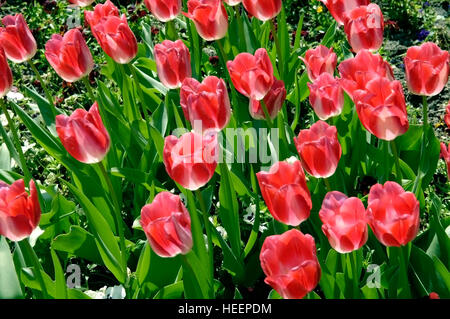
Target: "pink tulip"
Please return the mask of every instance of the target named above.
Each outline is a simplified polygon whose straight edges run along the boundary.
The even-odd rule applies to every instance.
[[[448,178],[450,181],[450,145],[449,143],[448,147],[444,144],[446,143],[441,142],[440,146],[441,148],[440,157],[445,161],[447,168],[447,172]]]
[[[309,79],[312,81],[316,80],[322,73],[329,73],[330,75],[334,75],[334,71],[336,67],[337,61],[337,55],[333,52],[333,48],[329,49],[322,45],[320,45],[314,49],[310,49],[306,51],[305,58],[299,57],[305,64],[308,74]]]
[[[187,17],[193,21],[200,36],[207,41],[212,41],[221,39],[226,35],[228,27],[228,16],[225,8],[221,0],[188,0],[187,4],[188,8],[188,13],[182,13]]]
[[[161,43],[154,46],[154,53],[158,76],[163,85],[170,89],[175,89],[180,87],[185,79],[191,77],[191,62],[189,50],[184,43],[180,40],[173,42],[169,40],[165,40]]]
[[[360,6],[368,5],[370,2],[370,0],[320,0],[327,8],[331,14],[334,18],[340,25],[344,25],[345,17],[351,10]]]
[[[271,19],[275,17],[280,13],[282,6],[282,0],[242,0],[243,5],[247,12],[248,12],[253,16],[262,21],[266,21]]]
[[[263,100],[267,108],[268,113],[271,119],[275,119],[282,107],[286,98],[286,94],[287,94],[283,80],[278,80],[274,78],[273,84],[270,90],[264,98]],[[257,119],[265,119],[265,114],[261,105],[261,101],[254,100],[250,100],[249,107],[249,111],[252,118]]]
[[[31,59],[35,54],[37,50],[37,44],[26,22],[21,14],[17,14],[13,16],[9,15],[4,17],[2,21],[4,28],[0,27],[0,45],[4,48],[7,58],[16,63],[21,63]]]
[[[69,0],[69,2],[76,5],[80,7],[85,7],[90,5],[95,1],[93,0]]]
[[[144,2],[149,11],[160,21],[165,22],[175,19],[181,12],[182,6],[181,0],[145,0]]]
[[[310,91],[309,101],[315,112],[321,120],[326,120],[331,117],[341,114],[344,104],[344,92],[340,85],[338,80],[328,73],[323,73],[312,83],[308,83],[308,87]]]
[[[0,74],[3,76],[0,76],[0,98],[3,98],[9,91],[12,85],[13,80],[12,75],[12,73],[7,61],[5,53],[2,47],[0,45]]]

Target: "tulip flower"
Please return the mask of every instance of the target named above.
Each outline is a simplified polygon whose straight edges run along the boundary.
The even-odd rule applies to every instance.
[[[321,177],[326,178],[334,174],[339,162],[342,152],[342,150],[337,137],[337,130],[335,126],[330,126],[325,122],[320,120],[312,125],[310,129],[301,130],[297,138],[294,138],[294,142],[301,159],[303,166],[308,173],[317,178]]]
[[[209,41],[219,40],[226,35],[228,27],[228,15],[224,6],[221,0],[188,0],[187,4],[188,8],[188,13],[182,13],[187,17],[193,21],[199,34],[204,40]]]
[[[140,223],[144,231],[153,251],[158,255],[162,257],[173,257],[179,254],[186,254],[191,250],[193,243],[191,231],[191,222],[189,213],[179,197],[166,191],[156,195],[152,203],[144,206],[141,211],[141,218]]]
[[[225,81],[214,76],[208,76],[201,83],[192,78],[185,79],[181,87],[180,94],[180,103],[185,116],[194,127],[196,131],[196,121],[201,121],[201,132],[210,129],[219,131],[226,127],[230,119],[231,111],[230,102]]]
[[[24,180],[20,179],[9,185],[2,181],[0,181],[0,234],[13,241],[20,241],[25,238],[28,237],[39,224],[41,214],[41,210],[38,198],[38,194],[33,180],[30,181],[29,188],[30,194],[26,193]]]
[[[56,131],[63,145],[70,155],[79,161],[87,164],[91,164],[101,162],[106,155],[110,147],[110,137],[104,126],[99,113],[97,101],[95,102],[89,111],[82,109],[76,109],[69,117],[63,114],[56,116]]]
[[[310,193],[306,183],[306,179],[301,162],[297,160],[293,161],[287,161],[279,162],[273,165],[268,172],[260,172],[256,174],[262,195],[270,212],[274,218],[278,221],[288,225],[297,226],[309,217],[312,206]]]
[[[307,70],[308,76],[311,81],[315,81],[322,73],[329,73],[330,75],[334,75],[334,71],[336,67],[337,63],[337,55],[333,52],[333,48],[329,49],[322,45],[320,45],[314,49],[309,49],[305,54],[305,58],[299,57],[305,64]]]
[[[338,67],[341,78],[339,82],[348,95],[353,98],[353,91],[360,89],[364,89],[367,83],[374,78],[379,76],[384,77],[392,81],[394,78],[393,72],[389,64],[383,60],[383,58],[378,54],[374,54],[367,50],[360,50],[355,57],[343,61]]]
[[[444,117],[444,121],[449,129],[450,129],[450,100],[446,108],[446,113]]]
[[[271,19],[275,17],[280,13],[282,6],[282,0],[267,0],[263,1],[259,0],[242,0],[243,5],[247,12],[248,12],[253,16],[262,21],[266,21]]]
[[[367,83],[365,90],[356,90],[354,93],[354,101],[359,118],[364,127],[372,134],[383,140],[389,141],[393,140],[398,136],[403,134],[408,130],[409,126],[403,89],[399,81],[391,81],[383,77],[377,77]]]
[[[1,73],[0,80],[0,98],[3,98],[9,91],[12,85],[13,80],[12,75],[12,73],[7,60],[6,55],[3,48],[0,45],[0,75]]]
[[[241,53],[237,55],[233,61],[227,61],[227,67],[233,84],[237,91],[251,99],[259,101],[265,97],[272,87],[274,80],[273,71],[273,67],[267,52],[265,48],[260,48],[252,55],[248,53]]]
[[[94,65],[91,53],[81,33],[78,29],[71,29],[63,37],[58,34],[54,34],[51,39],[45,44],[45,55],[49,63],[60,77],[67,82],[74,82],[88,75],[92,70]]]
[[[447,168],[447,172],[448,178],[450,181],[450,145],[449,143],[448,148],[442,141],[440,145],[441,149],[440,156],[446,162]]]
[[[223,0],[230,6],[235,6],[241,3],[243,1],[241,0]]]
[[[344,194],[337,191],[326,193],[319,215],[320,218],[323,223],[322,230],[328,239],[331,247],[340,253],[348,253],[360,249],[366,242],[368,238],[368,231],[366,219],[366,211],[361,199],[354,197],[349,198]]]
[[[180,138],[172,135],[165,138],[163,154],[163,159],[166,170],[169,176],[175,181],[185,188],[192,190],[196,190],[205,185],[212,177],[217,166],[218,156],[218,145],[217,134],[214,132],[208,132],[203,135],[193,132],[183,134]]]
[[[145,0],[144,2],[147,8],[159,21],[166,22],[174,19],[180,14],[182,7],[181,0]]]
[[[76,5],[80,7],[86,7],[90,5],[95,1],[93,0],[69,0],[69,2]]]
[[[283,80],[277,80],[275,77],[273,84],[270,90],[267,94],[263,99],[269,115],[272,120],[275,119],[282,107],[286,98],[286,94],[287,94]],[[260,101],[254,100],[250,100],[249,107],[249,111],[252,118],[257,119],[265,119],[265,115]]]
[[[285,299],[300,299],[313,290],[318,285],[321,275],[321,268],[316,253],[316,245],[313,237],[308,234],[305,235],[296,229],[292,229],[280,235],[273,235],[266,238],[261,249],[260,258],[261,266],[266,276],[265,282],[273,288]]]
[[[439,94],[443,89],[448,81],[449,73],[449,52],[440,49],[435,43],[428,42],[418,46],[414,46],[409,48],[405,57],[404,60],[406,76],[406,81],[409,89],[413,94],[427,96],[433,96]]]
[[[370,0],[320,0],[327,8],[331,14],[334,18],[340,25],[344,25],[345,16],[353,9],[362,6],[368,5],[370,2]]]
[[[126,17],[124,13],[120,18],[118,10],[109,0],[102,4],[98,4],[94,9],[94,11],[85,11],[85,18],[89,25],[94,36],[106,54],[112,58],[116,62],[120,64],[128,64],[137,54],[138,47],[135,36],[129,27]]]
[[[4,48],[7,58],[16,63],[21,63],[30,60],[35,54],[37,50],[37,44],[22,14],[17,14],[13,16],[9,15],[4,17],[2,20],[4,27],[0,27],[0,45]]]
[[[344,104],[344,92],[340,85],[338,80],[328,73],[323,73],[312,83],[308,83],[308,87],[310,91],[309,100],[311,105],[315,112],[321,120],[326,120],[331,117],[341,114]]]
[[[344,30],[347,36],[348,41],[354,52],[358,52],[364,49],[375,51],[381,47],[383,41],[384,19],[381,10],[378,5],[371,3],[370,5],[357,7],[350,11],[345,17]]]
[[[414,194],[410,192],[405,192],[403,188],[395,182],[388,181],[384,185],[378,184],[372,186],[369,192],[367,214],[368,222],[377,239],[385,246],[393,246],[397,247],[405,245],[416,237],[419,227],[420,222],[419,217],[420,209],[420,205]]]
[[[435,292],[431,292],[429,295],[429,299],[440,299],[440,296]]]
[[[190,54],[188,49],[181,39],[174,42],[165,39],[162,43],[154,45],[154,53],[158,76],[163,85],[170,89],[175,89],[181,87],[183,81],[187,78],[191,77],[191,65]]]

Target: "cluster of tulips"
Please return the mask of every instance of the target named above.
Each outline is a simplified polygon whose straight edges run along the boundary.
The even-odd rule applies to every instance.
[[[260,262],[266,277],[265,281],[284,298],[302,298],[315,289],[321,278],[321,266],[317,257],[315,240],[311,235],[301,233],[299,225],[309,218],[313,205],[305,171],[314,178],[323,180],[328,189],[319,213],[323,231],[333,249],[342,254],[357,251],[367,243],[369,226],[379,242],[388,247],[404,247],[416,237],[420,223],[420,207],[417,190],[407,191],[401,186],[401,173],[396,173],[396,180],[373,185],[370,189],[366,208],[361,200],[332,189],[327,179],[335,174],[343,152],[334,120],[341,115],[347,94],[354,103],[359,120],[366,130],[381,140],[390,142],[392,152],[398,158],[394,140],[408,131],[409,127],[405,97],[401,83],[395,79],[390,65],[376,52],[383,43],[384,20],[380,8],[367,0],[321,0],[344,31],[355,56],[337,64],[338,58],[332,48],[321,45],[309,50],[301,58],[308,74],[309,101],[318,119],[309,129],[302,129],[291,142],[284,137],[283,146],[296,149],[299,155],[275,163],[269,170],[255,173],[261,193],[270,214],[277,222],[293,227],[283,233],[266,237],[261,249]],[[185,190],[197,191],[210,181],[218,168],[220,147],[218,134],[229,125],[233,111],[229,93],[235,90],[247,98],[251,117],[265,122],[270,129],[282,109],[287,95],[283,71],[273,72],[277,61],[271,61],[266,48],[259,48],[253,53],[242,52],[223,63],[230,78],[222,79],[215,76],[205,76],[201,81],[192,77],[191,54],[182,39],[171,38],[155,45],[153,53],[159,80],[168,89],[178,92],[186,128],[193,129],[179,136],[165,136],[162,157],[167,175]],[[41,78],[42,86],[51,105],[58,138],[68,153],[81,163],[98,165],[104,170],[102,162],[113,144],[102,119],[105,111],[95,98],[87,78],[94,66],[92,55],[79,29],[71,29],[62,36],[55,33],[45,46],[45,56],[56,73],[66,82],[84,81],[93,103],[89,110],[77,109],[68,117],[54,107],[52,95]],[[163,258],[189,254],[197,243],[193,235],[193,218],[179,196],[162,190],[141,211],[140,223],[154,252]],[[0,182],[0,234],[15,242],[29,236],[39,224],[41,213],[38,190],[23,161],[24,178],[10,185]],[[84,17],[100,47],[118,65],[128,65],[138,54],[138,42],[127,22],[127,17],[109,0],[102,4],[97,4],[92,11],[84,10]],[[428,125],[427,118],[426,97],[439,94],[446,85],[449,74],[449,54],[432,42],[408,48],[404,61],[407,85],[411,93],[424,96],[424,126]],[[3,17],[0,32],[0,97],[11,131],[15,130],[2,99],[12,86],[13,79],[7,59],[15,63],[29,62],[36,71],[31,61],[37,50],[37,45],[22,15]],[[198,34],[206,41],[218,41],[228,33],[228,13],[222,0],[188,0],[188,12],[183,14],[194,23]],[[282,0],[241,0],[250,17],[271,23],[282,9]],[[146,6],[156,18],[170,27],[182,10],[181,0],[145,0]],[[137,83],[142,110],[134,109],[129,116],[149,122],[150,115]],[[113,204],[117,207],[115,217],[124,250],[123,222],[117,202]],[[208,242],[207,249],[212,250],[212,226],[205,217],[204,222]],[[450,175],[450,149],[441,143],[441,156],[446,160]],[[80,7],[90,6],[93,1],[69,0]],[[279,64],[281,59],[278,39],[273,31]],[[228,6],[240,6],[240,0],[224,0]],[[450,129],[450,103],[444,120]],[[204,217],[206,213],[201,193],[198,193]],[[19,140],[15,140],[20,157],[24,162]],[[30,196],[25,189],[26,181],[30,186]],[[223,47],[217,42],[224,57]],[[339,77],[334,77],[337,66]]]

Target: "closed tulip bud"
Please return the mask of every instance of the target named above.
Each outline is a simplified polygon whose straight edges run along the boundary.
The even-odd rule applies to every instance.
[[[365,90],[358,90],[354,92],[354,101],[359,118],[364,127],[372,134],[383,140],[389,141],[393,140],[398,136],[403,134],[408,130],[409,126],[403,89],[399,81],[391,81],[383,77],[378,77],[368,82]]]
[[[241,0],[223,0],[230,6],[235,6],[241,3],[243,1]]]
[[[260,48],[252,55],[248,53],[241,53],[237,55],[233,61],[227,61],[227,67],[233,84],[237,91],[251,99],[259,101],[265,97],[272,87],[274,80],[272,63],[265,48]]]
[[[448,178],[450,181],[450,145],[449,143],[448,148],[442,141],[440,145],[441,148],[440,157],[446,162]]]
[[[320,0],[327,8],[331,14],[334,18],[340,25],[344,25],[345,17],[351,10],[360,6],[364,6],[369,4],[371,0]]]
[[[54,34],[51,39],[45,44],[45,55],[49,63],[60,77],[67,82],[75,82],[88,75],[92,70],[94,65],[92,55],[81,33],[78,29],[71,29],[63,37],[58,34]]]
[[[268,172],[260,172],[256,174],[258,180],[262,195],[268,208],[275,220],[288,225],[297,226],[309,217],[312,206],[310,193],[306,183],[305,175],[300,161],[296,160],[294,161],[287,161],[279,162],[273,165]]]
[[[414,46],[409,48],[405,57],[404,60],[406,76],[406,81],[409,89],[413,94],[427,96],[433,96],[439,94],[443,89],[448,81],[449,73],[449,55],[448,51],[441,50],[435,43],[428,42],[418,46]]]
[[[158,76],[163,85],[170,89],[175,89],[180,87],[185,79],[191,77],[191,63],[189,50],[184,43],[180,40],[173,42],[169,40],[165,40],[161,43],[154,46],[154,53]]]
[[[365,208],[361,200],[355,197],[348,198],[345,194],[337,191],[327,193],[323,201],[319,216],[323,223],[322,230],[328,239],[331,247],[340,253],[348,253],[361,248],[366,242],[368,238],[368,233]]]
[[[21,63],[31,59],[35,54],[37,50],[37,44],[26,22],[21,14],[16,14],[15,16],[7,15],[2,20],[4,27],[0,27],[0,45],[4,48],[7,58],[16,63]]]
[[[398,184],[394,182],[388,181],[384,185],[378,184],[372,186],[369,193],[367,213],[368,222],[377,239],[385,246],[393,246],[397,247],[405,245],[411,241],[416,237],[419,227],[420,222],[419,215],[420,211],[419,207],[420,205],[414,194],[410,192],[405,192],[403,188]]]
[[[263,99],[264,102],[267,108],[268,113],[271,119],[275,119],[282,107],[286,98],[286,94],[287,94],[283,80],[277,80],[275,77],[273,84],[270,90],[267,94]],[[249,107],[249,111],[252,118],[257,119],[265,119],[265,114],[261,105],[261,102],[256,100],[250,100]]]
[[[9,91],[12,85],[13,80],[12,75],[12,73],[7,61],[5,53],[2,47],[0,45],[0,75],[1,73],[0,80],[0,98],[3,98]]]
[[[327,178],[334,174],[342,154],[342,150],[337,137],[337,130],[335,126],[330,126],[325,122],[320,120],[312,125],[310,129],[301,130],[297,138],[294,138],[294,142],[301,159],[303,166],[308,173],[317,178]]]
[[[305,64],[307,70],[308,76],[311,81],[315,81],[322,73],[328,73],[333,76],[337,63],[337,55],[333,52],[333,48],[329,49],[322,45],[320,45],[314,49],[309,49],[305,54],[305,58],[299,57]]]
[[[62,115],[56,115],[56,130],[61,142],[70,155],[79,161],[87,164],[91,164],[101,162],[106,155],[110,147],[110,137],[104,126],[99,113],[97,101],[95,102],[89,111],[82,109],[76,109],[70,116]]]
[[[444,120],[448,128],[450,129],[450,100],[446,108],[446,114],[445,112]]]
[[[33,180],[30,181],[29,188],[30,194],[26,193],[24,180],[20,179],[9,185],[0,180],[0,234],[13,241],[20,241],[25,238],[28,237],[39,224],[41,213],[37,190]]]
[[[76,5],[80,7],[86,7],[90,5],[95,1],[93,0],[69,0],[69,2]]]
[[[182,7],[181,0],[144,0],[145,4],[148,9],[159,21],[166,22],[174,19],[180,14]]]
[[[266,21],[271,19],[275,17],[280,13],[282,6],[282,0],[267,0],[263,1],[259,0],[242,0],[243,5],[247,12],[248,12],[253,16],[262,21]]]
[[[323,73],[312,83],[307,83],[310,91],[309,100],[311,105],[315,112],[321,120],[326,120],[331,117],[341,114],[344,104],[344,92],[340,85],[338,80],[328,73]]]
[[[204,40],[209,41],[219,40],[226,35],[228,27],[228,15],[224,6],[221,0],[188,0],[187,4],[188,8],[188,13],[182,13],[187,17],[193,21],[199,34]]]
[[[383,41],[384,19],[381,10],[378,5],[372,3],[366,6],[361,6],[354,9],[348,13],[345,18],[344,30],[347,36],[348,41],[354,52],[358,52],[364,49],[375,51],[381,47]]]
[[[185,116],[194,127],[196,131],[196,121],[200,121],[202,131],[211,129],[219,131],[226,127],[230,119],[231,109],[227,88],[224,80],[213,76],[208,76],[201,83],[192,78],[185,79],[180,91],[180,102]]]
[[[212,177],[217,166],[218,156],[218,145],[217,134],[213,132],[206,133],[203,135],[193,132],[183,134],[180,138],[172,135],[165,138],[163,157],[164,165],[169,176],[175,181],[185,188],[192,190],[196,190],[205,185]]]
[[[156,195],[152,203],[144,206],[141,211],[141,218],[140,223],[144,231],[152,249],[156,254],[162,257],[173,257],[179,254],[186,254],[191,250],[193,243],[191,231],[191,222],[189,213],[179,197],[166,191]]]
[[[374,54],[367,50],[362,50],[357,53],[355,57],[343,61],[338,67],[341,78],[339,81],[343,89],[346,91],[349,96],[353,98],[353,92],[359,89],[365,89],[366,84],[375,77],[385,77],[390,80],[394,80],[393,72],[389,64],[378,54]]]
[[[261,267],[266,276],[265,282],[278,292],[284,299],[301,299],[314,289],[318,285],[321,275],[321,268],[316,253],[316,245],[313,237],[308,234],[305,235],[295,228],[280,235],[274,235],[266,237],[261,250],[260,257]]]

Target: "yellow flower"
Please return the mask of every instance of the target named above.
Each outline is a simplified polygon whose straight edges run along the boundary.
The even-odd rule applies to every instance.
[[[317,8],[317,12],[319,13],[323,12],[323,7],[319,5]]]

